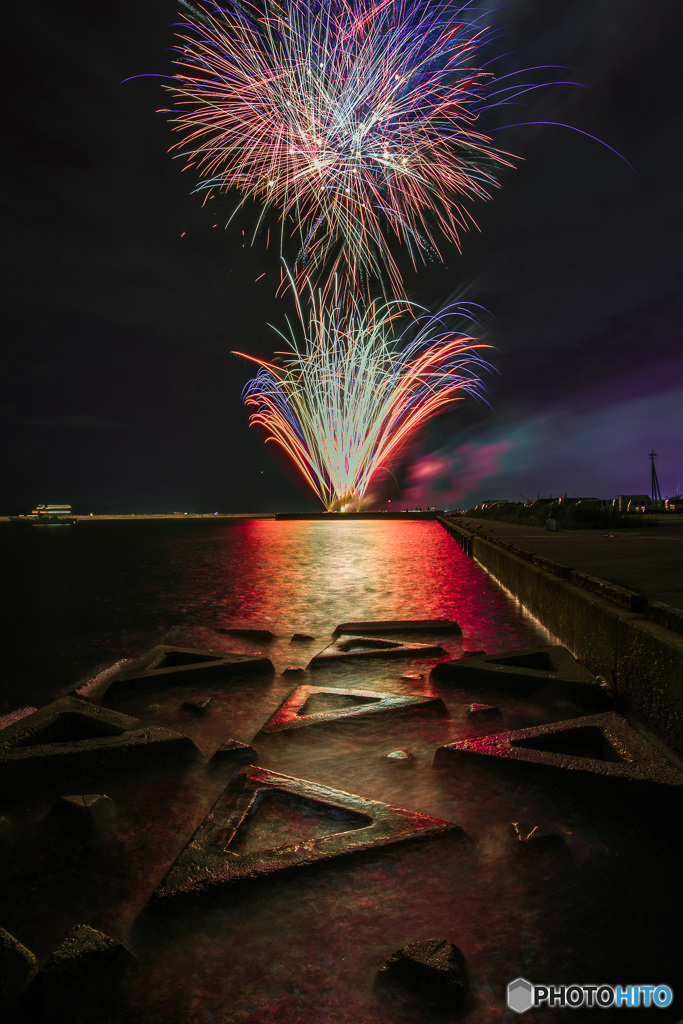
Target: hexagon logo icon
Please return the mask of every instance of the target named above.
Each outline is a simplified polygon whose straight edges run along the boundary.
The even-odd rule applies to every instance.
[[[521,1013],[525,1012],[533,1006],[533,987],[531,983],[525,979],[520,977],[509,983],[507,993],[507,999],[508,1007],[517,1013]]]

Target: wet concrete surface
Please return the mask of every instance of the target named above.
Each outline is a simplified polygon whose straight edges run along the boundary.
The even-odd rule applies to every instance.
[[[71,744],[68,768],[33,777],[31,795],[6,799],[3,810],[11,828],[0,838],[2,925],[42,968],[22,997],[31,972],[23,963],[14,992],[5,995],[6,1019],[29,1022],[39,1006],[42,1020],[187,1024],[438,1024],[448,1021],[482,1024],[519,1019],[506,1005],[507,984],[519,976],[538,984],[680,984],[680,957],[671,937],[678,925],[679,821],[683,778],[612,710],[594,714],[593,686],[567,655],[558,656],[565,675],[584,682],[568,695],[561,679],[546,679],[536,700],[544,648],[499,657],[515,664],[515,675],[477,673],[478,655],[464,674],[432,671],[463,647],[438,634],[446,656],[333,663],[304,676],[303,688],[281,673],[235,676],[231,661],[226,679],[202,675],[203,660],[186,659],[182,676],[157,676],[156,690],[119,692],[116,713],[95,703],[107,699],[106,689],[80,702],[113,726],[121,717],[190,736],[199,752],[193,762],[147,767],[105,764],[92,787],[92,740],[32,729],[42,748]],[[621,1020],[617,1010],[539,1009],[532,1016],[542,1024],[567,1020]],[[300,718],[298,728],[270,734],[263,727],[279,713]],[[30,714],[2,731],[31,737]],[[326,711],[305,702],[320,695],[333,698]],[[204,714],[190,715],[184,707],[211,699]],[[629,1020],[650,1019],[655,1010],[629,1010]],[[671,1007],[655,1013],[662,1023],[679,1019]],[[528,662],[533,681],[521,687],[519,676]],[[59,719],[44,709],[35,714],[45,724]],[[72,813],[89,816],[86,828],[72,822]],[[423,715],[424,705],[439,705],[439,715]],[[404,976],[385,966],[401,961]],[[496,718],[475,712],[495,706]],[[98,804],[117,813],[97,815]]]
[[[141,523],[137,547],[112,524],[106,542],[59,530],[18,547],[24,617],[0,734],[73,687],[92,714],[113,712],[181,736],[189,759],[94,761],[86,733],[43,735],[47,747],[72,743],[70,768],[63,773],[56,749],[22,793],[8,784],[0,792],[0,941],[0,957],[4,1021],[34,1022],[37,995],[18,1002],[35,969],[57,964],[54,987],[43,974],[40,1020],[111,1024],[489,1024],[521,1019],[506,1007],[506,986],[517,977],[539,984],[670,984],[676,996],[669,1009],[628,1010],[628,1020],[680,1021],[680,857],[678,788],[651,778],[615,780],[611,765],[649,763],[649,746],[613,761],[619,729],[584,721],[596,713],[581,685],[562,688],[536,670],[530,685],[505,685],[515,673],[495,670],[495,685],[475,673],[432,673],[437,665],[556,645],[557,641],[496,589],[436,523],[263,523],[179,532],[165,526],[156,540]],[[305,666],[334,639],[336,624],[410,618],[457,621],[464,633],[401,632],[393,640],[437,643],[446,654],[334,659],[311,672]],[[400,951],[427,943],[462,952],[469,986],[467,1003],[436,1006],[424,991],[382,976],[381,967]],[[154,898],[199,846],[210,852],[217,882],[195,900]],[[153,670],[144,686],[130,685],[111,706],[106,688],[158,645],[179,652],[173,672]],[[329,721],[265,735],[264,727],[302,685],[323,702],[299,705],[300,718],[333,712]],[[334,718],[334,711],[364,708],[353,692],[440,702],[447,713],[423,714],[410,703],[390,712]],[[435,762],[437,750],[497,736],[510,749],[532,751],[541,761],[478,755]],[[421,817],[448,824],[427,836],[415,831],[395,842],[374,843],[367,830],[394,813],[409,827]],[[273,670],[255,675],[199,671],[206,651],[269,660]],[[543,1009],[528,1014],[539,1024],[624,1020],[623,1010]],[[35,630],[31,593],[55,610],[45,638]],[[600,765],[599,772],[558,767],[579,757]],[[58,999],[69,987],[84,999]]]

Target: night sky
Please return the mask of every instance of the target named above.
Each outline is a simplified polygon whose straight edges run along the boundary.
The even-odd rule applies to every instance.
[[[175,0],[100,5],[84,0],[38,0],[9,7],[3,21],[15,71],[4,87],[2,216],[4,251],[3,495],[0,513],[28,512],[37,501],[69,501],[77,512],[316,510],[320,503],[276,450],[249,428],[240,395],[251,369],[229,352],[236,347],[268,358],[278,343],[267,322],[283,327],[289,302],[273,298],[280,270],[276,250],[243,244],[251,213],[224,230],[236,196],[203,208],[192,178],[166,151],[173,140],[169,122],[155,110],[168,104],[158,78],[133,75],[170,75]],[[582,88],[557,84],[498,116],[497,124],[559,120],[598,137],[622,154],[635,171],[606,147],[577,132],[539,124],[495,133],[497,144],[525,158],[490,202],[475,211],[481,231],[465,237],[462,255],[446,247],[443,260],[405,275],[409,296],[435,310],[450,298],[465,298],[488,309],[481,332],[496,372],[488,378],[489,407],[468,400],[429,424],[377,494],[394,505],[468,506],[483,498],[568,494],[601,496],[650,490],[649,449],[659,451],[658,475],[665,496],[683,482],[683,372],[681,270],[681,108],[678,84],[683,15],[681,0],[512,0],[506,5],[489,2],[495,24],[507,27],[499,42],[505,70],[550,63],[572,69],[551,74],[584,84]]]

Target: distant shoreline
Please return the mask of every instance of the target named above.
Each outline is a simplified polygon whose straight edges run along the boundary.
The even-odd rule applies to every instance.
[[[334,521],[354,519],[367,520],[371,519],[392,520],[436,520],[438,516],[443,515],[443,511],[433,510],[417,510],[401,512],[397,511],[349,512],[289,513],[276,513],[275,517],[277,521],[292,520],[309,520]]]
[[[258,513],[158,513],[108,514],[90,514],[86,515],[72,514],[67,517],[69,522],[73,521],[80,522],[89,522],[109,520],[170,520],[205,519],[275,519],[276,513]],[[28,516],[0,516],[0,522],[23,523],[30,525],[35,525],[37,520]]]
[[[351,512],[273,513],[165,513],[99,514],[85,515],[71,514],[67,518],[68,523],[81,523],[101,521],[146,520],[165,520],[174,521],[194,519],[209,520],[244,519],[277,520],[309,520],[334,521],[354,519],[368,520],[372,519],[393,520],[433,520],[443,513],[437,510],[415,510],[402,512]],[[0,516],[0,522],[31,525],[65,525],[53,522],[39,521],[29,516]]]

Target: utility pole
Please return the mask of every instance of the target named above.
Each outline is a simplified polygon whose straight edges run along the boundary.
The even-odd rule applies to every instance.
[[[652,449],[648,456],[651,462],[651,494],[652,500],[661,500],[662,498],[655,465],[655,459],[658,458],[658,454]]]

